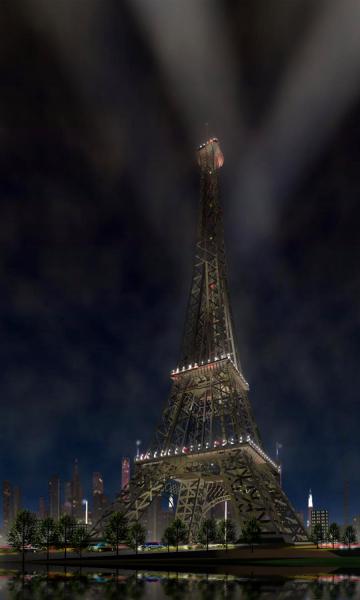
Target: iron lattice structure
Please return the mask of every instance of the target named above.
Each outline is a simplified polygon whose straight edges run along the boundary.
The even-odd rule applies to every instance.
[[[280,468],[264,451],[248,398],[248,385],[242,372],[236,343],[228,290],[222,214],[219,193],[219,170],[223,163],[223,157],[218,141],[215,137],[198,148],[198,160],[201,176],[200,211],[191,288],[186,317],[179,365],[171,372],[172,386],[169,400],[163,412],[162,420],[149,449],[135,461],[135,472],[128,486],[104,515],[103,520],[114,510],[124,510],[130,521],[140,518],[156,496],[171,486],[176,490],[176,516],[182,519],[188,527],[190,540],[195,539],[202,519],[213,506],[226,500],[231,502],[240,528],[249,517],[257,517],[263,536],[280,536],[290,542],[306,540],[305,530],[279,484]]]

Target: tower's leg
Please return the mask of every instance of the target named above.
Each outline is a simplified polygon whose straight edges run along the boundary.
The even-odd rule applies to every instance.
[[[103,531],[106,522],[112,513],[116,511],[123,512],[126,516],[129,522],[136,521],[140,519],[144,512],[152,502],[155,497],[161,495],[166,485],[167,480],[170,479],[169,472],[169,466],[164,462],[161,469],[156,465],[146,465],[142,468],[138,469],[134,477],[132,478],[128,489],[122,491],[118,497],[108,508],[103,514],[101,519],[93,528],[92,532],[99,533]]]
[[[259,522],[263,536],[281,536],[287,541],[306,541],[305,532],[286,496],[281,489],[276,475],[266,463],[257,464],[246,451],[240,450],[236,453],[227,454],[220,458],[221,464],[221,470],[225,487],[232,497],[241,527],[249,517],[255,517]]]
[[[207,493],[207,485],[203,478],[196,479],[185,479],[181,481],[180,490],[177,503],[176,518],[180,518],[185,524],[189,532],[189,537],[191,540],[195,540],[197,531],[201,521],[203,508]]]

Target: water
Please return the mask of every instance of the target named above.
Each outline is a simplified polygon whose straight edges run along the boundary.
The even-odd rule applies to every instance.
[[[231,574],[203,574],[139,571],[135,572],[126,571],[92,570],[64,569],[60,567],[41,571],[25,572],[6,570],[0,571],[0,600],[15,600],[67,599],[75,600],[79,599],[100,600],[104,599],[139,600],[264,600],[280,599],[293,600],[325,600],[360,599],[360,575],[342,574],[337,573],[317,575],[309,574],[293,577],[285,577],[278,574],[252,577],[243,577]]]

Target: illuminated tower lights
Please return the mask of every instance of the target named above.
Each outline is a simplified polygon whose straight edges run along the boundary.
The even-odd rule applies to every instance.
[[[311,489],[309,490],[308,501],[308,511],[307,524],[307,528],[310,528],[311,524],[311,516],[313,509],[313,498]]]

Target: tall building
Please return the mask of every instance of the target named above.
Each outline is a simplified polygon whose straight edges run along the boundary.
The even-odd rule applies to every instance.
[[[93,495],[102,496],[104,493],[104,484],[103,479],[101,473],[97,472],[94,472],[93,475],[92,479],[93,489]]]
[[[344,504],[344,527],[348,526],[349,524],[349,481],[345,479],[344,484],[344,496],[343,500]]]
[[[40,497],[39,500],[39,506],[38,515],[40,519],[45,519],[47,516],[47,509],[45,499],[44,497]]]
[[[72,513],[72,485],[71,481],[69,481],[64,483],[64,499],[63,510],[63,514],[66,514],[71,515]]]
[[[169,399],[151,443],[136,459],[136,469],[127,489],[122,491],[113,506],[114,510],[125,510],[129,521],[139,518],[172,481],[178,482],[176,513],[185,523],[190,541],[196,539],[202,518],[214,504],[227,500],[234,504],[239,527],[244,510],[249,511],[257,519],[263,539],[279,538],[287,542],[306,541],[306,532],[280,486],[280,467],[265,451],[251,407],[248,393],[249,387],[242,369],[237,346],[229,295],[224,239],[224,231],[220,193],[220,170],[225,161],[218,140],[212,137],[198,148],[197,157],[200,170],[200,202],[192,281],[187,308],[181,353],[170,375],[172,383]]]
[[[144,512],[141,518],[141,522],[146,530],[146,539],[149,541],[160,542],[163,536],[165,529],[170,525],[174,518],[174,511],[170,508],[166,499],[161,496],[157,496],[150,505]]]
[[[357,540],[359,543],[360,537],[360,515],[357,515],[353,517],[352,523],[355,530]]]
[[[307,523],[306,525],[308,529],[311,527],[311,516],[313,509],[313,500],[312,493],[311,489],[309,490],[308,503],[307,519]]]
[[[130,459],[126,457],[125,456],[122,460],[121,479],[121,489],[128,487],[130,479]]]
[[[12,494],[11,485],[9,481],[5,480],[3,483],[3,495],[2,493],[3,499],[3,529],[6,533],[8,531],[12,520],[12,512],[11,508],[12,502]]]
[[[304,514],[304,512],[302,511],[296,511],[296,514],[300,522],[304,525],[305,525]]]
[[[48,484],[49,508],[49,514],[55,521],[59,520],[60,516],[60,480],[58,475],[53,475],[49,481]]]
[[[92,522],[95,523],[101,518],[104,509],[107,503],[106,498],[104,494],[104,484],[102,476],[100,472],[94,472],[92,479],[93,507],[92,516]]]
[[[72,515],[77,519],[82,519],[84,514],[82,503],[83,497],[82,488],[81,484],[79,470],[78,461],[79,460],[75,459],[73,469],[71,484]]]
[[[19,486],[14,486],[13,490],[12,499],[12,519],[16,519],[17,516],[22,507],[22,499],[21,490]]]
[[[311,530],[312,532],[316,524],[320,524],[322,527],[323,536],[325,536],[328,531],[329,527],[329,515],[328,510],[324,509],[312,509],[311,514]]]

